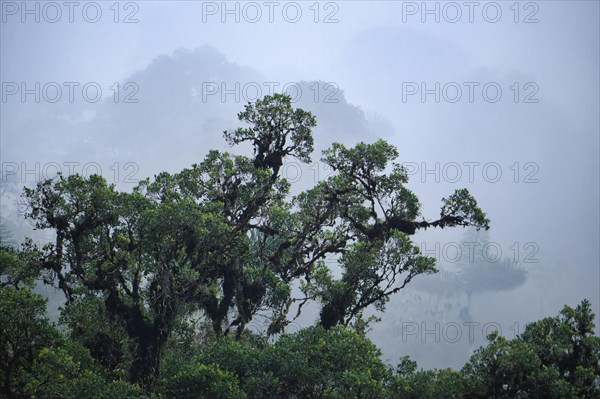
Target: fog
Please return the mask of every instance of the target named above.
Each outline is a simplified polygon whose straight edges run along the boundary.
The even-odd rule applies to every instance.
[[[392,299],[369,334],[391,363],[408,354],[425,367],[460,367],[468,358],[471,350],[484,343],[483,335],[494,328],[511,338],[529,322],[555,314],[566,304],[573,306],[588,297],[596,314],[600,314],[599,126],[599,3],[590,1],[514,2],[478,2],[474,9],[464,3],[367,1],[306,2],[247,2],[156,1],[79,3],[71,10],[60,2],[50,7],[44,2],[2,2],[0,75],[2,83],[0,135],[2,174],[1,218],[16,243],[29,234],[42,241],[46,238],[20,219],[19,190],[55,173],[99,173],[123,190],[133,189],[136,181],[165,170],[174,172],[201,160],[210,148],[240,152],[227,146],[221,133],[238,125],[236,115],[246,103],[273,91],[290,93],[296,106],[313,112],[317,119],[315,153],[309,166],[290,161],[282,171],[294,184],[294,193],[307,188],[330,173],[319,160],[321,151],[335,141],[349,145],[383,138],[398,147],[401,161],[412,172],[409,187],[420,197],[424,218],[436,218],[442,197],[466,186],[492,221],[487,233],[461,229],[420,231],[413,239],[426,253],[438,257],[439,274],[419,277]],[[301,323],[311,323],[317,315],[314,310]]]

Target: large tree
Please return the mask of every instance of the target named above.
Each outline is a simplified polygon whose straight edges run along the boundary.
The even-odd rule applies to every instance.
[[[310,113],[292,107],[289,96],[276,94],[248,104],[238,116],[245,126],[224,134],[230,145],[248,143],[253,149],[252,157],[211,150],[202,162],[175,174],[163,173],[141,182],[132,192],[118,192],[101,177],[62,176],[40,182],[35,189],[25,189],[24,196],[28,205],[27,217],[35,221],[37,228],[55,230],[55,242],[46,246],[41,265],[52,273],[66,297],[68,308],[91,296],[102,300],[107,315],[124,330],[135,346],[129,379],[148,390],[157,376],[163,349],[178,319],[199,311],[209,321],[217,337],[234,332],[239,338],[257,313],[269,317],[268,334],[280,333],[308,300],[323,303],[320,322],[326,328],[359,320],[363,310],[372,304],[382,310],[389,297],[410,282],[416,275],[435,272],[434,260],[421,255],[409,237],[418,230],[433,227],[473,226],[487,229],[489,222],[467,190],[459,190],[443,200],[439,218],[429,221],[422,218],[417,197],[405,187],[409,175],[395,160],[398,151],[382,139],[372,144],[360,143],[352,149],[335,142],[322,159],[335,173],[308,190],[290,199],[290,184],[280,173],[285,160],[292,157],[307,164],[313,149],[311,130],[317,123]],[[332,256],[338,260],[343,276],[337,281],[323,260]],[[292,298],[292,288],[298,284],[304,296]]]

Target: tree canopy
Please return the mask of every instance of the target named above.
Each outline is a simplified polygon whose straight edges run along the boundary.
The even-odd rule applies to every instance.
[[[99,176],[84,177],[76,175],[42,181],[34,188],[24,190],[28,209],[26,216],[40,229],[54,229],[57,240],[44,248],[42,268],[53,272],[70,305],[91,293],[102,296],[107,314],[119,322],[136,345],[130,376],[131,381],[150,385],[158,372],[162,350],[178,318],[198,311],[209,320],[217,337],[234,330],[239,338],[257,312],[266,312],[271,319],[269,334],[279,333],[287,326],[291,306],[299,300],[298,311],[308,299],[323,302],[320,323],[327,328],[352,322],[370,304],[382,309],[387,299],[417,275],[434,271],[434,259],[422,256],[407,236],[427,227],[471,226],[488,228],[489,222],[473,197],[464,188],[444,199],[439,219],[432,221],[421,220],[418,197],[405,187],[407,172],[394,161],[398,151],[383,140],[350,148],[335,142],[322,159],[336,173],[299,195],[289,199],[290,183],[279,173],[285,159],[292,158],[309,163],[313,145],[311,130],[317,122],[309,112],[292,108],[290,96],[276,94],[248,104],[238,116],[245,126],[223,134],[230,144],[251,143],[253,157],[211,150],[203,161],[175,174],[163,173],[141,182],[131,193],[119,192]],[[339,255],[344,277],[335,281],[322,260],[331,255]],[[304,299],[291,298],[291,286],[299,282],[307,295]]]
[[[290,184],[280,172],[287,158],[310,163],[313,146],[311,130],[317,122],[309,112],[293,108],[289,96],[276,94],[246,105],[238,117],[244,126],[223,134],[230,145],[249,144],[252,155],[239,155],[211,150],[201,162],[174,174],[164,172],[143,181],[130,192],[121,192],[99,176],[61,175],[25,189],[26,215],[38,229],[52,229],[55,240],[41,248],[29,240],[19,249],[2,246],[1,280],[3,317],[16,320],[2,337],[3,390],[8,397],[52,397],[55,388],[67,384],[74,397],[87,384],[98,386],[109,380],[112,397],[161,394],[170,397],[301,397],[305,398],[382,397],[392,391],[416,390],[421,379],[445,386],[464,377],[454,371],[392,373],[379,359],[379,352],[364,336],[363,312],[370,307],[383,312],[388,299],[418,275],[436,272],[435,259],[422,255],[410,236],[420,229],[459,227],[489,228],[489,220],[466,189],[460,189],[443,198],[438,218],[424,219],[417,196],[407,188],[408,172],[397,162],[398,150],[383,140],[353,146],[334,143],[321,158],[334,172],[307,190],[292,197]],[[569,383],[597,381],[597,341],[590,338],[590,311],[583,305],[571,314],[576,331],[533,326],[514,347],[539,345],[540,328],[550,328],[565,346],[571,333],[586,339],[571,357],[563,358],[559,352],[540,355],[539,364],[558,364],[558,374]],[[62,290],[66,299],[60,322],[66,332],[59,332],[43,317],[43,300],[27,290],[38,277]],[[268,345],[264,339],[283,332],[309,302],[320,303],[320,315],[315,325]],[[488,352],[481,350],[465,372],[472,382],[489,371],[480,366]],[[485,380],[474,387],[465,382],[464,386],[482,395],[497,391],[496,381]],[[268,320],[265,338],[258,335],[247,326],[258,317]],[[337,260],[338,274],[324,260],[333,257]],[[60,369],[65,381],[51,377],[52,368]],[[488,349],[508,344],[496,336]],[[508,385],[521,387],[523,381],[515,377]],[[536,362],[527,358],[523,366],[536,367]]]

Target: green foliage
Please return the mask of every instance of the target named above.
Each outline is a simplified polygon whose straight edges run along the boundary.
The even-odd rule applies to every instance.
[[[407,234],[393,230],[386,242],[380,241],[372,242],[360,241],[350,246],[344,253],[339,262],[343,271],[343,277],[340,281],[333,280],[326,270],[320,270],[315,273],[314,283],[302,286],[306,293],[319,297],[325,304],[321,313],[321,322],[326,328],[338,324],[349,325],[351,321],[362,316],[362,311],[372,304],[377,310],[384,311],[390,296],[406,286],[416,275],[433,273],[436,271],[434,258],[422,256],[418,247],[413,245]]]
[[[238,340],[246,334],[248,324],[258,315],[268,320],[267,335],[284,332],[294,305],[297,318],[306,302],[319,301],[323,306],[319,323],[326,328],[353,324],[368,328],[361,314],[370,306],[382,312],[390,297],[418,275],[435,272],[434,260],[420,255],[409,237],[418,229],[434,227],[471,226],[487,228],[489,222],[468,190],[459,190],[445,201],[439,221],[415,220],[421,215],[418,197],[404,186],[408,181],[407,171],[397,163],[398,149],[382,140],[370,144],[360,143],[351,149],[335,142],[322,158],[335,172],[329,178],[293,198],[289,198],[290,184],[281,174],[282,162],[289,157],[308,163],[313,149],[312,129],[317,125],[313,114],[293,107],[290,96],[275,94],[248,104],[237,116],[244,126],[223,134],[231,145],[246,143],[252,147],[252,157],[210,150],[203,161],[174,174],[164,172],[142,182],[131,192],[119,192],[100,176],[71,176],[45,180],[23,194],[27,208],[26,215],[38,229],[51,229],[57,234],[53,244],[20,252],[34,254],[16,267],[18,274],[1,265],[7,284],[29,283],[32,277],[19,275],[30,266],[33,278],[45,274],[47,282],[56,283],[67,299],[64,319],[73,337],[85,343],[95,359],[121,377],[127,367],[127,379],[149,392],[159,373],[163,352],[178,323],[193,314],[203,315],[217,339],[233,332]],[[339,281],[329,277],[323,261],[328,257],[338,258],[344,274]],[[98,313],[100,322],[111,328],[97,328],[85,314]],[[306,297],[292,298],[292,286],[301,285]],[[2,257],[15,257],[5,250]]]
[[[25,392],[30,393],[33,397],[43,399],[72,399],[87,398],[91,399],[102,398],[111,399],[144,398],[138,387],[121,380],[109,380],[95,365],[88,351],[80,345],[68,342],[60,346],[42,349],[39,354],[32,368],[26,376]]]
[[[89,351],[92,358],[100,364],[105,370],[110,372],[115,378],[126,378],[132,359],[132,344],[123,326],[108,314],[102,298],[94,295],[86,295],[77,298],[70,305],[63,309],[60,319],[61,325],[67,328],[70,337],[83,345]]]
[[[588,300],[573,308],[566,306],[557,317],[548,318],[527,325],[522,335],[512,340],[491,333],[487,346],[478,349],[462,370],[417,370],[417,364],[405,356],[393,370],[381,361],[380,352],[364,335],[364,328],[333,326],[327,329],[320,325],[305,328],[294,334],[285,334],[272,344],[253,334],[246,334],[238,339],[228,335],[215,340],[201,340],[191,320],[178,319],[173,328],[174,332],[166,345],[161,380],[151,389],[156,398],[321,398],[460,399],[495,398],[594,399],[600,397],[600,338],[594,336],[594,317]],[[135,353],[135,344],[129,340],[122,324],[108,315],[101,296],[81,295],[64,310],[61,321],[67,328],[68,336],[58,330],[45,317],[45,299],[24,287],[0,286],[0,385],[2,397],[10,398],[148,398],[139,386],[126,381],[127,356]],[[394,233],[399,241],[378,263],[407,264],[400,260],[392,261],[395,256],[419,256],[403,233]],[[323,285],[336,285],[325,265],[319,265],[316,273]],[[25,254],[7,251],[5,261],[12,262],[6,270],[12,270]],[[124,356],[114,362],[115,349]],[[352,259],[356,254],[349,252],[346,259]],[[372,254],[377,259],[379,251]]]
[[[387,376],[388,369],[379,359],[380,351],[368,340],[351,329],[340,326],[329,330],[317,326],[303,330],[293,335],[283,335],[272,348],[272,372],[279,376],[286,388],[284,394],[293,393],[299,397],[314,398],[318,397],[333,398],[341,397],[356,398],[380,398],[384,391],[381,383]]]
[[[577,397],[584,398],[600,397],[600,337],[594,336],[594,315],[591,310],[591,305],[589,301],[585,300],[574,309],[566,305],[557,317],[544,319],[528,325],[520,338],[525,343],[530,346],[542,363],[553,370],[557,376],[572,386]]]
[[[212,365],[238,378],[240,386],[250,398],[381,398],[385,393],[385,384],[390,374],[388,368],[379,358],[380,352],[371,342],[352,329],[340,326],[327,330],[317,326],[304,329],[297,333],[289,335],[285,334],[274,344],[265,346],[257,346],[249,343],[225,339],[203,350],[201,355],[194,360],[200,364]],[[177,372],[173,378],[178,379],[182,372]]]
[[[254,145],[256,163],[271,165],[281,164],[282,157],[290,155],[297,158],[303,162],[310,162],[310,155],[313,150],[313,141],[311,129],[316,126],[316,119],[308,112],[298,109],[294,110],[291,105],[290,97],[282,94],[275,94],[246,105],[245,110],[237,115],[239,120],[250,124],[251,128],[240,128],[232,132],[225,132],[225,137],[230,144],[237,144],[248,141]]]
[[[290,96],[276,94],[246,105],[238,117],[244,126],[224,134],[229,144],[250,144],[251,157],[211,150],[202,161],[174,174],[164,172],[143,181],[131,192],[119,192],[99,176],[57,176],[23,192],[28,217],[40,229],[52,229],[56,240],[40,249],[28,240],[19,249],[0,244],[0,387],[7,398],[134,398],[152,394],[170,398],[520,398],[600,398],[600,339],[593,336],[594,318],[587,300],[575,308],[566,307],[559,316],[528,325],[521,337],[511,340],[491,334],[488,345],[477,350],[463,370],[417,370],[417,364],[404,357],[394,370],[381,361],[379,351],[365,336],[370,320],[363,317],[366,310],[384,311],[389,299],[416,277],[437,272],[434,259],[421,254],[410,238],[420,229],[466,226],[488,229],[490,222],[470,192],[461,188],[443,200],[438,220],[426,220],[417,196],[407,188],[408,173],[396,160],[399,150],[382,140],[349,148],[336,142],[323,155],[323,160],[332,170],[330,177],[290,199],[290,184],[280,173],[287,156],[309,163],[313,147],[312,129],[317,122],[309,112],[293,108]],[[39,279],[55,285],[65,293],[66,302],[60,318],[61,332],[45,318],[45,300],[27,290]],[[268,339],[281,334],[309,302],[322,305],[317,324],[269,343]],[[257,319],[267,321],[266,335],[253,334],[247,326]],[[337,261],[342,275],[335,276],[326,259]]]
[[[557,317],[544,319],[528,325],[522,335],[510,341],[496,334],[489,335],[490,345],[477,351],[463,370],[468,382],[467,393],[475,398],[485,398],[489,397],[502,398],[527,397],[546,398],[596,398],[600,396],[600,337],[593,336],[594,316],[589,302],[585,300],[574,309],[566,306]]]
[[[443,369],[439,370],[423,370],[406,372],[398,373],[389,389],[389,394],[391,398],[414,399],[456,399],[463,398],[464,388],[464,378],[459,372],[449,369]]]
[[[235,378],[232,374],[221,370],[217,367],[213,365],[195,364],[188,364],[181,370],[167,381],[165,390],[167,398],[188,399],[202,398],[221,399],[244,399],[248,396],[240,389]]]
[[[485,213],[478,207],[477,202],[473,196],[469,193],[467,189],[460,189],[455,191],[451,196],[442,199],[444,205],[443,206],[441,212],[441,219],[445,225],[451,226],[473,226],[478,229],[482,228],[489,229],[489,225],[490,221],[486,217]]]
[[[487,347],[478,349],[470,361],[463,370],[468,382],[467,393],[475,398],[486,398],[490,397],[499,398],[531,397],[544,398],[563,398],[572,397],[569,387],[564,382],[560,380],[557,372],[542,363],[533,350],[526,343],[517,339],[510,341],[493,333],[489,338],[490,342]]]
[[[42,266],[39,261],[40,252],[31,240],[27,239],[18,249],[14,247],[0,243],[0,287],[11,287],[15,288],[28,287],[30,288],[34,285],[34,281],[40,276]]]
[[[58,338],[58,334],[49,323],[45,316],[46,299],[24,288],[0,287],[0,388],[6,397],[17,396],[19,392],[24,392],[26,388],[24,377],[34,364],[39,352],[52,345]]]
[[[40,399],[63,398],[127,398],[142,397],[140,389],[121,380],[114,380],[95,362],[87,348],[77,341],[65,337],[53,326],[49,323],[45,316],[46,299],[23,288],[0,287],[0,358],[0,387],[3,398],[36,398]]]
[[[559,399],[600,398],[600,386],[599,357],[600,351],[599,338],[593,335],[593,315],[588,301],[584,301],[574,309],[566,306],[557,317],[549,318],[527,325],[524,334],[510,341],[496,332],[489,335],[487,345],[478,349],[460,372],[448,369],[438,370],[417,370],[416,363],[407,358],[402,358],[395,370],[395,374],[388,391],[391,398],[407,399],[418,398],[511,399],[518,398]]]

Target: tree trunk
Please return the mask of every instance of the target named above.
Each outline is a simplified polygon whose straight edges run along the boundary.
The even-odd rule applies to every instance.
[[[161,355],[165,339],[162,338],[160,332],[153,329],[150,329],[138,339],[133,361],[131,366],[129,379],[132,383],[139,384],[144,393],[150,392],[154,383],[159,376]]]

